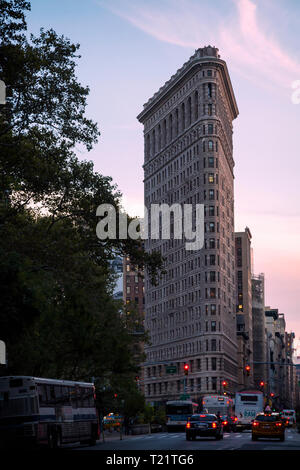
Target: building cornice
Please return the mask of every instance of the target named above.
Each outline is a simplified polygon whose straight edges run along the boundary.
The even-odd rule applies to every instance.
[[[144,123],[149,115],[153,114],[156,108],[160,106],[163,101],[165,101],[176,86],[180,85],[187,75],[196,70],[201,68],[204,64],[207,65],[216,66],[220,69],[229,100],[231,112],[232,112],[232,119],[235,119],[239,113],[232,86],[227,67],[226,62],[220,59],[217,48],[209,46],[208,47],[197,49],[194,55],[179,69],[177,71],[144,105],[144,110],[136,117],[140,122]]]

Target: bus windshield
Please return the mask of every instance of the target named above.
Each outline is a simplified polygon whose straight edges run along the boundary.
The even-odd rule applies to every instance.
[[[191,414],[192,412],[192,405],[184,404],[186,405],[167,405],[166,410],[166,414],[173,415],[182,415]]]
[[[17,397],[9,397],[9,392],[0,392],[0,418],[6,417],[17,416],[30,415],[34,414],[38,412],[38,405],[37,396]]]

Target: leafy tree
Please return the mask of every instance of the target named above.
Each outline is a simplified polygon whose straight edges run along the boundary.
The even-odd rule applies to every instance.
[[[120,194],[110,177],[106,177],[94,171],[92,161],[78,161],[75,151],[76,146],[81,145],[89,151],[98,140],[100,134],[97,125],[85,116],[85,110],[89,89],[78,83],[75,72],[79,57],[79,46],[52,30],[46,31],[42,29],[37,37],[27,35],[25,13],[30,10],[30,3],[22,0],[0,1],[0,74],[7,87],[7,104],[0,113],[0,336],[7,344],[9,366],[6,372],[89,380],[92,376],[111,387],[122,382],[124,391],[128,380],[132,382],[137,366],[132,353],[132,345],[136,342],[125,315],[120,315],[119,306],[112,297],[115,276],[111,267],[111,260],[118,254],[130,256],[136,265],[146,266],[154,283],[163,262],[159,253],[146,254],[138,240],[113,240],[101,241],[96,238],[96,208],[103,203],[109,203],[121,210]]]

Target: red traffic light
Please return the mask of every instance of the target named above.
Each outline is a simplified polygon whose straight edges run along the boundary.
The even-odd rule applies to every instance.
[[[225,379],[223,382],[222,380],[222,385],[223,387],[227,387],[228,385],[228,383]]]
[[[260,381],[260,385],[259,383],[260,387],[264,387],[265,384],[264,381]]]
[[[187,375],[188,375],[189,368],[189,364],[185,363],[184,366],[184,374]]]

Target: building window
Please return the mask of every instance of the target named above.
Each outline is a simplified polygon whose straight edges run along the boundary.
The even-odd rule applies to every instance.
[[[211,315],[215,315],[216,313],[216,306],[217,305],[213,304],[209,307],[211,307]]]
[[[214,216],[215,214],[215,207],[213,206],[209,206],[209,216]]]
[[[211,358],[211,370],[216,371],[217,369],[217,359],[215,358]]]
[[[213,133],[213,124],[208,124],[208,134],[212,135]]]
[[[197,378],[197,389],[200,390],[201,390],[201,378]]]
[[[208,149],[209,151],[213,151],[214,148],[213,143],[213,142],[214,141],[210,140],[208,142]]]
[[[198,91],[196,91],[194,97],[194,108],[195,120],[198,120]]]
[[[208,182],[211,184],[215,183],[214,182],[214,174],[209,173],[208,178]]]
[[[210,168],[214,168],[214,157],[208,157],[208,167]]]
[[[215,391],[217,390],[217,377],[212,377],[212,390]]]

